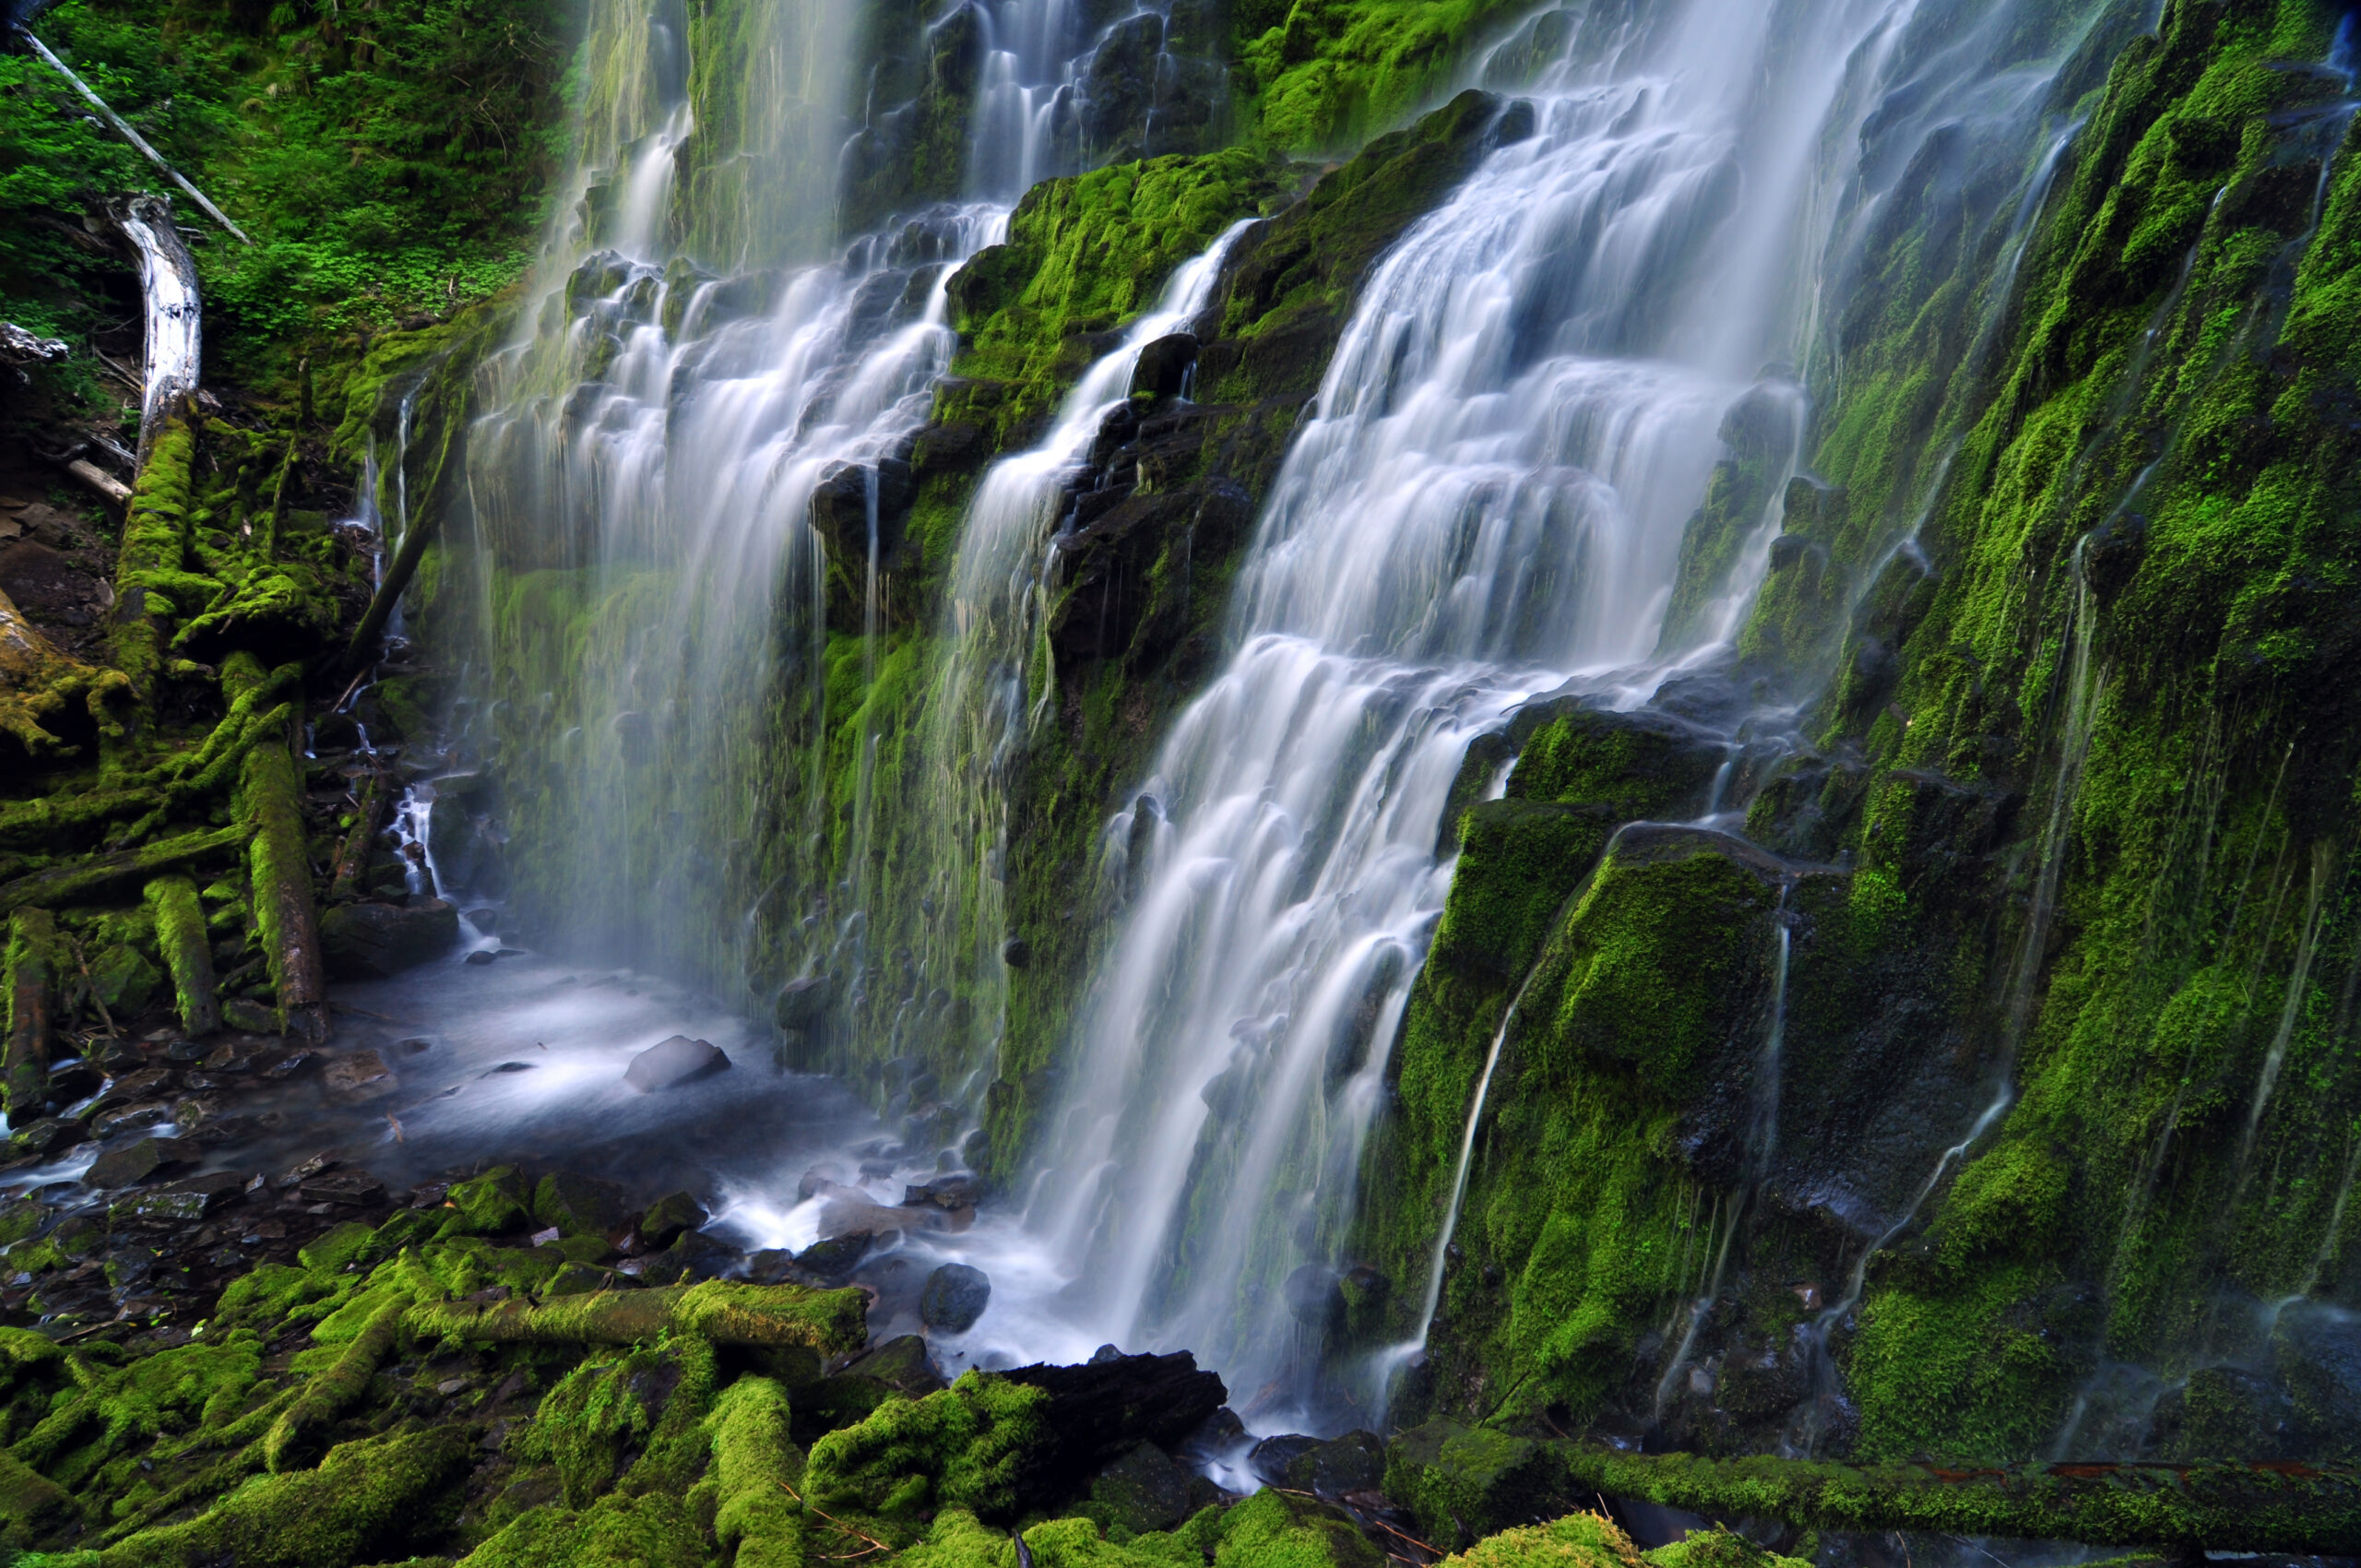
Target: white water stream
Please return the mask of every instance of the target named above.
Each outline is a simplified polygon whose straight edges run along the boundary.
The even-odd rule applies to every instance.
[[[1362,1147],[1382,1102],[1387,1055],[1449,882],[1433,849],[1443,804],[1469,742],[1533,695],[1575,684],[1646,695],[1681,536],[1718,456],[1717,423],[1766,362],[1799,359],[1847,165],[1824,149],[1849,147],[1914,7],[1907,4],[1751,5],[1697,0],[1586,41],[1545,68],[1533,134],[1494,152],[1445,207],[1412,230],[1370,282],[1264,512],[1233,603],[1228,666],[1178,721],[1145,786],[1163,817],[1142,834],[1123,816],[1109,828],[1151,856],[1091,996],[1022,1211],[930,1246],[985,1264],[997,1305],[951,1352],[988,1360],[1186,1347],[1223,1372],[1248,1423],[1263,1430],[1319,1423],[1320,1271],[1338,1265]],[[1698,638],[1708,647],[1735,628],[1769,544],[1752,539]]]

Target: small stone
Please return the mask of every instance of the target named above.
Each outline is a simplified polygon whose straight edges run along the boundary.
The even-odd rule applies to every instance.
[[[272,1185],[282,1192],[299,1186],[302,1182],[335,1167],[338,1162],[335,1157],[326,1152],[321,1152],[306,1159],[275,1181]]]
[[[202,1061],[208,1053],[209,1048],[198,1041],[183,1039],[172,1041],[165,1047],[165,1055],[169,1061],[178,1063],[193,1063]]]
[[[847,1278],[867,1255],[873,1244],[873,1234],[864,1229],[819,1241],[796,1256],[795,1261],[799,1266],[824,1279],[837,1282]]]
[[[51,1067],[49,1072],[47,1092],[49,1099],[64,1105],[69,1105],[98,1093],[104,1086],[104,1075],[96,1064],[86,1061],[76,1061]]]
[[[158,1099],[171,1093],[176,1078],[171,1070],[159,1067],[128,1072],[119,1075],[101,1096],[87,1108],[87,1113],[96,1117],[123,1107]]]
[[[1012,969],[1025,969],[1031,961],[1032,952],[1029,943],[1024,938],[1012,936],[1005,941],[1003,950],[1003,965]]]
[[[1192,334],[1181,332],[1153,340],[1140,350],[1129,392],[1134,397],[1167,398],[1180,395],[1198,357],[1199,341]]]
[[[199,1219],[243,1194],[245,1179],[236,1171],[208,1173],[138,1194],[110,1207],[110,1218],[118,1221],[127,1218],[181,1222]]]
[[[479,1075],[479,1079],[500,1075],[513,1075],[535,1070],[535,1064],[518,1062],[505,1062],[498,1064]]]
[[[651,1248],[661,1248],[683,1231],[699,1229],[708,1221],[710,1216],[693,1196],[685,1192],[677,1192],[660,1200],[647,1210],[638,1223],[637,1229],[644,1241]]]
[[[1265,1438],[1255,1444],[1247,1456],[1247,1467],[1256,1478],[1272,1486],[1286,1486],[1289,1464],[1321,1445],[1321,1439],[1302,1434],[1286,1434]]]
[[[559,1267],[541,1289],[540,1294],[543,1300],[589,1293],[616,1287],[619,1277],[611,1270],[576,1262],[568,1262]]]
[[[919,1296],[919,1319],[929,1327],[955,1334],[967,1332],[980,1317],[988,1305],[991,1290],[989,1277],[980,1270],[967,1265],[954,1263],[938,1267],[929,1277]]]
[[[339,1170],[306,1178],[300,1182],[297,1194],[307,1202],[338,1204],[357,1206],[374,1204],[382,1200],[386,1190],[383,1182],[365,1170]]]
[[[731,1063],[726,1054],[709,1042],[678,1034],[634,1056],[625,1075],[625,1084],[643,1095],[676,1086],[728,1069]]]
[[[468,965],[474,967],[487,966],[496,961],[497,953],[487,949],[480,949],[469,953],[463,961]]]
[[[10,1146],[17,1154],[47,1157],[82,1142],[88,1134],[86,1127],[78,1121],[58,1118],[45,1118],[30,1123],[11,1134]]]
[[[252,998],[238,997],[227,1000],[220,1006],[225,1026],[243,1033],[260,1035],[277,1035],[282,1032],[280,1021],[276,1012]]]
[[[556,1227],[552,1226],[544,1229],[532,1233],[528,1240],[529,1244],[536,1246],[546,1244],[553,1244],[562,1240],[562,1231]]]
[[[799,1181],[797,1192],[800,1200],[809,1200],[825,1188],[843,1184],[845,1177],[842,1168],[832,1163],[821,1163],[808,1169]]]
[[[903,1202],[905,1206],[930,1206],[948,1210],[955,1210],[973,1207],[983,1194],[984,1184],[981,1179],[970,1174],[962,1173],[937,1177],[922,1184],[907,1186]]]
[[[240,1075],[252,1072],[264,1053],[264,1048],[253,1041],[234,1040],[219,1045],[202,1060],[202,1068],[209,1074]]]
[[[264,1075],[272,1079],[285,1079],[296,1075],[313,1064],[318,1054],[307,1047],[292,1051],[264,1071]]]
[[[761,1249],[748,1257],[747,1277],[750,1282],[764,1285],[777,1285],[789,1280],[794,1260],[791,1254],[783,1249]]]
[[[447,1397],[457,1394],[468,1386],[468,1380],[464,1377],[454,1377],[437,1384],[435,1390],[438,1396]]]
[[[330,1097],[342,1104],[357,1104],[378,1099],[394,1091],[399,1081],[374,1050],[361,1050],[332,1059],[322,1071],[322,1083]]]
[[[148,1137],[102,1154],[83,1175],[85,1184],[101,1190],[130,1187],[172,1166],[196,1163],[202,1156],[201,1148],[191,1139]]]

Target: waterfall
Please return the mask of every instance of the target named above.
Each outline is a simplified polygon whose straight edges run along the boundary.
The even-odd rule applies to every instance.
[[[1142,348],[1184,327],[1207,307],[1229,249],[1248,226],[1243,220],[1171,278],[1159,303],[1130,327],[1116,348],[1100,357],[1065,398],[1049,433],[1033,449],[998,460],[985,474],[969,506],[939,618],[943,656],[921,724],[924,855],[932,972],[966,972],[975,977],[975,1047],[986,1051],[997,1040],[1005,988],[1001,958],[1006,930],[1003,878],[1008,838],[1008,776],[1027,737],[1043,677],[1037,638],[1052,579],[1055,531],[1071,517],[1074,485],[1107,416],[1127,400]]]
[[[1095,6],[1083,0],[984,0],[972,9],[981,21],[981,60],[971,122],[968,188],[978,195],[1012,200],[1040,180],[1077,172],[1120,155],[1138,157],[1198,148],[1224,73],[1196,53],[1213,41],[1190,39],[1188,7],[1163,0],[1120,7]]]
[[[1591,30],[1543,69],[1532,135],[1503,147],[1385,259],[1371,280],[1267,504],[1232,602],[1227,668],[1177,721],[1145,787],[1163,808],[1127,911],[1089,998],[1062,1099],[1042,1131],[1031,1235],[1063,1277],[1053,1313],[1129,1349],[1189,1346],[1225,1373],[1251,1423],[1313,1420],[1319,1393],[1298,1324],[1323,1316],[1318,1270],[1338,1267],[1362,1146],[1381,1104],[1392,1041],[1449,882],[1434,849],[1443,804],[1468,743],[1532,695],[1568,688],[1646,690],[1684,525],[1702,499],[1722,416],[1767,362],[1800,361],[1845,168],[1823,151],[1851,147],[1914,7],[1855,3],[1773,7],[1696,0],[1649,23]],[[1701,639],[1728,636],[1749,586],[1738,581]]]

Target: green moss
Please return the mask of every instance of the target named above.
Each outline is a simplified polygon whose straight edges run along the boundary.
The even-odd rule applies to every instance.
[[[1562,1465],[1549,1445],[1498,1431],[1436,1420],[1398,1436],[1386,1449],[1385,1494],[1407,1509],[1418,1521],[1426,1540],[1442,1546],[1477,1540],[1529,1519],[1559,1513],[1565,1491]]]
[[[1251,0],[1235,7],[1240,73],[1252,96],[1257,139],[1290,152],[1312,153],[1339,149],[1403,118],[1447,77],[1473,42],[1514,19],[1526,7],[1509,0]]]
[[[736,1568],[800,1568],[804,1560],[804,1516],[792,1491],[803,1480],[803,1456],[789,1436],[789,1408],[785,1390],[767,1378],[742,1377],[722,1393],[706,1424],[714,1454],[708,1481],[714,1496],[713,1534]]]
[[[1264,1489],[1220,1516],[1214,1568],[1380,1568],[1388,1559],[1341,1510],[1311,1499]]]
[[[531,1223],[529,1191],[521,1174],[515,1168],[503,1166],[467,1181],[454,1183],[446,1194],[446,1204],[457,1212],[446,1218],[441,1233],[445,1236],[472,1235],[494,1235],[524,1229]]]
[[[654,1434],[691,1372],[678,1348],[646,1347],[617,1352],[597,1351],[571,1372],[541,1400],[522,1452],[555,1463],[569,1507],[584,1509],[614,1486],[636,1455],[649,1450]]]
[[[1444,1561],[1472,1568],[1541,1568],[1547,1564],[1564,1568],[1640,1568],[1643,1559],[1630,1538],[1612,1522],[1594,1513],[1571,1514],[1547,1524],[1525,1526],[1502,1531]],[[1736,1539],[1723,1531],[1696,1535],[1672,1548],[1657,1549],[1669,1556],[1650,1555],[1644,1560],[1662,1568],[1753,1568],[1763,1553],[1739,1554],[1706,1543]]]
[[[1812,1561],[1808,1550],[1803,1556],[1785,1556],[1769,1551],[1722,1526],[1694,1532],[1679,1541],[1655,1548],[1640,1555],[1655,1568],[1789,1568]]]
[[[432,1535],[457,1511],[451,1485],[469,1463],[469,1445],[464,1433],[447,1429],[345,1444],[330,1451],[319,1469],[255,1480],[195,1520],[140,1532],[99,1554],[101,1568],[194,1568],[226,1558],[257,1568],[312,1568],[397,1557],[406,1542]]]
[[[7,1030],[5,1063],[5,1104],[11,1118],[30,1121],[46,1097],[49,1035],[65,970],[65,953],[53,916],[45,909],[19,909],[10,917],[4,968],[0,967],[0,986],[5,986]]]
[[[1104,347],[1103,335],[1150,309],[1171,271],[1202,253],[1240,217],[1252,215],[1280,190],[1280,172],[1254,152],[1234,149],[1200,158],[1166,157],[1038,184],[1011,216],[1008,244],[982,253],[952,284],[966,348],[957,373],[1015,384],[993,416],[1004,429],[1018,429],[1052,412],[1058,400]]]
[[[1025,1467],[1048,1437],[1042,1424],[1049,1396],[1041,1390],[970,1371],[947,1389],[919,1399],[890,1398],[857,1425],[829,1433],[813,1446],[807,1476],[808,1495],[822,1508],[853,1507],[868,1513],[893,1515],[943,1508],[965,1508],[989,1519],[1014,1514]]]
[[[515,1519],[461,1561],[469,1568],[704,1568],[710,1559],[706,1535],[681,1499],[659,1493],[629,1497],[611,1494],[580,1512],[553,1507],[534,1509]]]

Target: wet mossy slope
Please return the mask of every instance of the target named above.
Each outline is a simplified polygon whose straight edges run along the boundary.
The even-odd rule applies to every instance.
[[[2272,1458],[2351,1453],[2360,1121],[2355,659],[2361,175],[2342,77],[2322,68],[2340,14],[2299,0],[2172,0],[2153,37],[2103,23],[2059,79],[2049,112],[2063,154],[2029,226],[2016,225],[2016,188],[1954,199],[1937,183],[1882,214],[1822,377],[1843,389],[1817,410],[1812,478],[1792,486],[1770,577],[1723,678],[1744,695],[1805,701],[1802,750],[1686,743],[1656,721],[1576,715],[1525,724],[1505,801],[1465,813],[1459,874],[1398,1055],[1397,1108],[1370,1161],[1361,1245],[1395,1286],[1369,1338],[1407,1334],[1487,1051],[1516,992],[1430,1346],[1402,1403],[1519,1428],[1653,1428],[1683,1446],[1987,1460],[2127,1455]],[[1617,826],[1697,813],[1726,758],[1748,809],[1742,837]]]

